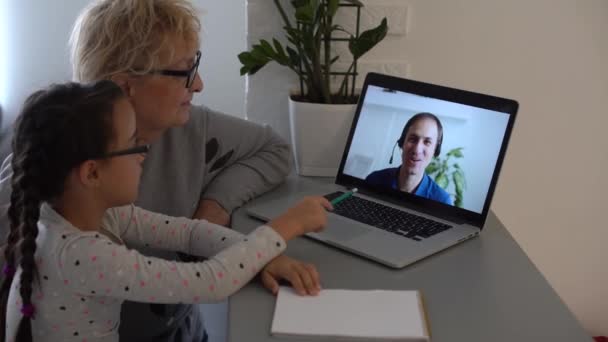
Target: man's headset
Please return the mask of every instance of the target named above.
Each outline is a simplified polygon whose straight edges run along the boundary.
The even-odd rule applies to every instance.
[[[394,146],[389,160],[389,164],[392,164],[394,152],[395,148],[398,146],[402,148],[409,129],[416,121],[424,119],[431,119],[435,121],[437,125],[438,131],[438,135],[437,142],[434,153],[434,157],[438,157],[440,155],[443,136],[443,130],[442,125],[439,119],[433,114],[425,112],[415,114],[415,115],[408,120],[403,129],[402,133],[400,137],[396,142]]]

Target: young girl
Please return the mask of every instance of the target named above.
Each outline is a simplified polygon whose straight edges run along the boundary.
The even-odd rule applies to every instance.
[[[6,277],[0,290],[2,302],[1,341],[118,341],[118,328],[121,303],[125,300],[154,303],[197,303],[219,301],[234,293],[250,280],[265,264],[285,250],[287,240],[304,233],[321,230],[326,221],[325,209],[331,210],[331,204],[322,197],[308,197],[281,216],[247,235],[204,221],[170,217],[146,211],[128,204],[136,200],[141,168],[148,145],[138,145],[134,111],[118,86],[108,80],[89,85],[69,84],[53,86],[28,97],[17,123],[13,144],[11,204],[9,210],[10,227],[3,271]],[[183,263],[148,257],[128,248],[124,244],[179,251],[208,258],[205,262]]]

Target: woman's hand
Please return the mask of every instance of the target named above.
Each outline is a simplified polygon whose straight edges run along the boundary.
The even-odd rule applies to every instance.
[[[208,222],[217,224],[225,227],[229,227],[230,223],[230,215],[224,208],[220,206],[218,202],[208,199],[204,199],[200,201],[199,206],[193,217],[195,219],[203,219],[208,221]]]
[[[320,278],[315,266],[311,264],[304,263],[284,255],[279,255],[264,267],[260,274],[263,285],[275,295],[278,293],[280,280],[285,280],[289,281],[296,292],[300,295],[317,295],[321,289],[320,284]]]

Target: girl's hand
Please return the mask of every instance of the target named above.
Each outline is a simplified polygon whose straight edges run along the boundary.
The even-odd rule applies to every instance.
[[[261,272],[261,278],[263,285],[275,295],[278,293],[280,280],[285,280],[289,281],[296,292],[300,295],[317,295],[321,289],[320,284],[320,277],[314,265],[305,263],[294,259],[284,255],[280,255],[269,262]]]
[[[274,229],[287,241],[295,237],[311,232],[317,232],[323,230],[327,222],[327,215],[326,210],[333,210],[333,207],[327,199],[321,196],[312,196],[306,197],[279,217],[278,217],[267,224]]]

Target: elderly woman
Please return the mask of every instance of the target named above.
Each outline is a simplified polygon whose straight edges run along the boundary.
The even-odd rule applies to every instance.
[[[194,217],[229,226],[231,212],[247,201],[281,183],[290,170],[289,146],[270,128],[219,113],[206,107],[191,105],[193,93],[203,91],[203,82],[197,70],[201,57],[198,35],[200,24],[196,13],[188,2],[181,0],[96,0],[84,9],[77,20],[70,40],[74,80],[85,82],[107,79],[113,80],[121,87],[135,109],[139,139],[152,145],[144,164],[139,197],[136,204],[146,209],[174,216]],[[123,305],[119,335],[123,341],[205,341],[207,337],[199,310],[191,305],[170,305],[129,303]],[[264,285],[276,294],[279,279],[287,279],[300,294],[315,294],[319,287],[318,273],[313,266],[280,256],[268,264],[260,274]],[[10,191],[10,156],[2,168],[0,188],[0,205],[8,203]],[[177,257],[145,249],[144,253],[169,258]],[[6,227],[4,216],[0,227]]]

